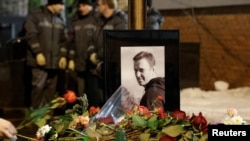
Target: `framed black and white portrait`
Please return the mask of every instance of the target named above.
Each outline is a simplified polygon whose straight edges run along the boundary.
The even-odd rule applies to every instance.
[[[132,98],[129,98],[132,100],[124,100],[123,103],[128,109],[130,105],[135,104],[139,104],[144,90],[138,83],[135,76],[133,57],[140,52],[149,52],[154,56],[155,60],[155,69],[157,76],[165,78],[165,110],[170,111],[180,108],[179,81],[179,30],[104,30],[104,75],[105,83],[104,90],[105,98],[108,99],[118,88],[122,87],[126,88],[126,90]]]

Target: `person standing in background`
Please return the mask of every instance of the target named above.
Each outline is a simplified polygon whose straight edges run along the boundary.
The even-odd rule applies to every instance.
[[[152,5],[152,0],[146,0],[147,2],[147,11],[146,22],[145,29],[151,29],[156,30],[160,29],[164,21],[164,19],[159,10],[155,9]]]
[[[99,58],[97,59],[103,60],[103,31],[106,30],[127,30],[128,28],[128,17],[126,13],[117,9],[117,0],[98,0],[97,5],[97,9],[100,15],[98,23],[99,25],[99,29],[97,33],[96,34],[97,39],[95,51],[94,49],[93,52],[90,57],[93,58],[93,61],[92,62],[96,64],[97,64],[98,61],[94,60],[94,59]],[[92,57],[95,56],[97,57]]]
[[[153,7],[153,5],[152,0],[146,0],[146,22],[145,29],[153,30],[157,30],[161,29],[161,27],[164,21],[164,17],[161,14],[159,10]],[[118,8],[126,13],[128,13],[128,0],[118,0]]]
[[[97,28],[97,24],[96,26],[97,20],[97,13],[95,9],[95,1],[93,0],[78,0],[77,6],[78,10],[72,18],[71,21],[72,30],[73,36],[72,40],[71,49],[69,52],[69,57],[74,59],[75,65],[73,63],[69,62],[69,69],[74,70],[76,70],[75,71],[77,75],[77,92],[79,96],[82,96],[85,92],[88,98],[89,106],[94,105],[96,104],[93,101],[95,101],[96,97],[93,97],[91,92],[86,93],[85,88],[92,85],[91,82],[92,81],[88,82],[85,77],[90,64],[90,61],[88,60],[89,56],[89,51],[93,49],[94,47],[94,35],[96,34]]]
[[[43,106],[54,98],[56,93],[58,74],[60,69],[65,69],[67,65],[67,53],[66,40],[64,31],[65,29],[65,25],[63,19],[60,15],[61,12],[64,8],[63,0],[48,0],[47,5],[42,6],[38,8],[34,9],[29,13],[27,18],[24,24],[25,32],[25,37],[27,41],[29,46],[27,50],[27,65],[31,67],[32,79],[31,101],[31,105],[33,109],[39,108]]]
[[[104,81],[102,72],[103,58],[103,31],[106,30],[127,30],[128,28],[128,23],[127,14],[117,9],[117,1],[115,0],[98,0],[97,3],[97,9],[99,14],[98,21],[97,32],[95,33],[94,44],[93,48],[89,50],[90,55],[89,58],[91,64],[86,78],[89,84],[91,84],[86,87],[86,93],[90,95],[95,100],[93,106],[97,106],[101,107],[104,103],[105,99],[109,97],[104,96]]]

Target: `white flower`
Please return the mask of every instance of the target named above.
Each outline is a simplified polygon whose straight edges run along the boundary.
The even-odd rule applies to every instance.
[[[49,132],[52,127],[49,126],[49,125],[45,125],[41,127],[40,127],[36,133],[36,135],[38,138],[42,138],[46,135],[45,134]]]
[[[229,108],[228,110],[227,108],[227,113],[223,120],[222,119],[222,123],[224,123],[226,125],[239,125],[246,124],[246,123],[241,116],[238,115],[238,111],[234,108]]]
[[[232,119],[233,123],[237,125],[239,125],[243,124],[243,118],[242,117],[237,115],[238,116],[233,116]]]

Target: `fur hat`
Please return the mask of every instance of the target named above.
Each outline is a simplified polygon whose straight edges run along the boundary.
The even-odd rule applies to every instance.
[[[57,4],[63,4],[63,0],[48,0],[48,5]]]
[[[148,7],[152,7],[152,0],[145,0],[147,1],[147,5]]]
[[[84,4],[93,5],[94,1],[93,3],[93,0],[78,0],[78,6],[80,4]]]

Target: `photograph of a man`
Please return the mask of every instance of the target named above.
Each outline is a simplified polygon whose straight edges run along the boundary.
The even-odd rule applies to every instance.
[[[134,64],[134,70],[137,81],[140,86],[143,86],[145,91],[140,102],[140,105],[147,107],[148,107],[149,110],[153,110],[154,107],[153,102],[158,98],[156,97],[161,96],[163,100],[159,103],[156,104],[158,104],[157,107],[163,107],[164,109],[165,97],[165,79],[162,77],[158,77],[155,71],[155,59],[152,53],[143,51],[136,54],[137,55],[133,58]]]
[[[163,101],[157,103],[157,107],[161,107],[164,108],[165,98],[165,92],[164,61],[164,47],[139,47],[135,50],[133,47],[133,53],[130,52],[132,48],[124,48],[121,50],[122,54],[126,54],[126,57],[123,59],[121,59],[121,75],[122,86],[126,88],[128,93],[122,95],[122,104],[126,110],[132,107],[132,105],[142,105],[149,108],[151,111],[156,106],[154,102],[158,96],[162,97]],[[128,65],[127,58],[129,58],[127,55],[129,55],[132,57],[128,60],[133,63],[130,64],[132,65]],[[157,58],[159,62],[156,63],[156,56]],[[127,74],[133,74],[132,77]],[[131,80],[135,80],[135,84],[134,81]]]

